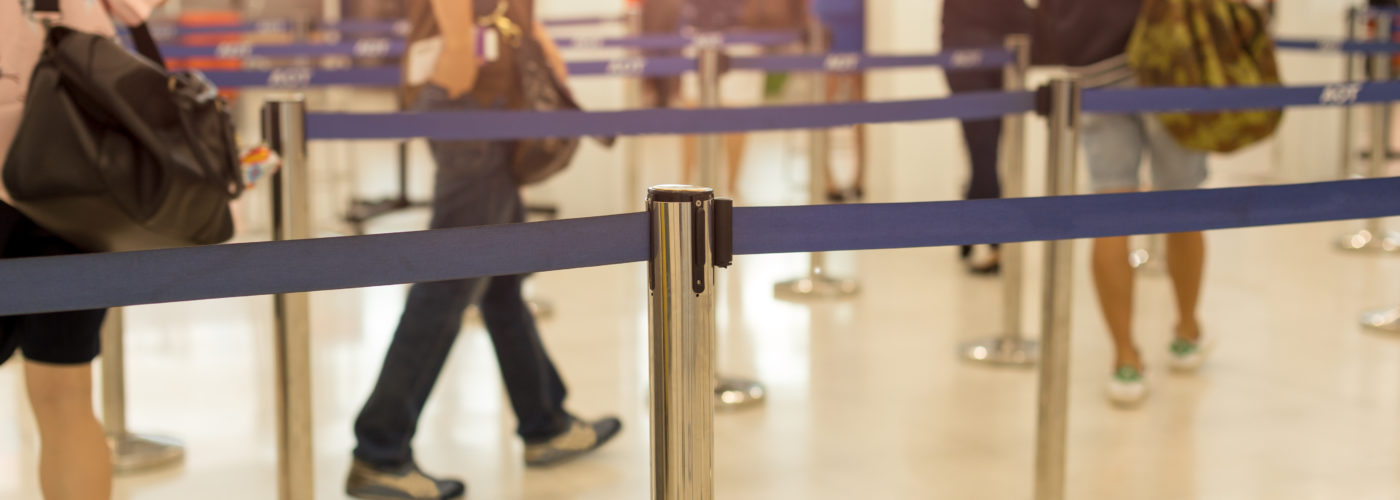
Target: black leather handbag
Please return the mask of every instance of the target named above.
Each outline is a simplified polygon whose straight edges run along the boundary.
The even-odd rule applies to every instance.
[[[568,88],[559,80],[550,67],[542,47],[532,35],[522,36],[517,53],[518,72],[525,110],[535,112],[576,111],[581,109],[572,96]],[[513,140],[512,176],[522,186],[544,181],[567,167],[580,147],[580,138],[557,137],[555,138]]]
[[[168,73],[145,26],[133,29],[131,35],[146,58],[133,54],[112,39],[56,25],[49,28],[43,50],[31,80],[19,129],[3,166],[3,180],[16,208],[41,226],[88,251],[125,251],[220,243],[232,238],[234,230],[229,203],[243,192],[232,119],[214,86],[198,72]],[[37,0],[35,12],[57,12],[57,0]]]

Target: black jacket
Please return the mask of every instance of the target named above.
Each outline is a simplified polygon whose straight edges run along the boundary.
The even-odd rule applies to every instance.
[[[1035,14],[1034,47],[1041,63],[1074,66],[1087,66],[1124,53],[1137,19],[1141,6],[1140,0],[1042,0]]]
[[[942,17],[943,27],[942,36],[945,46],[1000,46],[1007,35],[1021,33],[1030,33],[1032,26],[1032,12],[1024,0],[944,0]]]

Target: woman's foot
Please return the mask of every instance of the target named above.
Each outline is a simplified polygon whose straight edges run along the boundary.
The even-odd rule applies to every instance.
[[[1173,340],[1169,345],[1169,365],[1172,370],[1180,372],[1193,372],[1198,370],[1204,363],[1213,344],[1211,339],[1207,339],[1202,336],[1199,326],[1194,322],[1180,324],[1176,330],[1176,334]]]
[[[1125,364],[1117,367],[1111,376],[1106,387],[1106,395],[1110,401],[1116,405],[1126,407],[1132,407],[1141,403],[1147,397],[1147,387],[1144,375],[1140,369],[1134,366]]]
[[[996,274],[1000,271],[999,252],[996,247],[989,245],[975,245],[970,247],[964,247],[962,258],[970,273],[976,275],[991,275]]]

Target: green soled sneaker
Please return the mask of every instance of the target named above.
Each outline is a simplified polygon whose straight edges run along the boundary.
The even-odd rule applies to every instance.
[[[1213,343],[1204,338],[1193,341],[1177,337],[1169,344],[1170,360],[1169,364],[1172,369],[1179,372],[1192,372],[1198,370],[1204,363]]]
[[[1106,395],[1111,402],[1123,406],[1133,406],[1142,402],[1148,393],[1144,375],[1137,368],[1127,365],[1123,365],[1118,367],[1107,384]]]
[[[463,482],[451,479],[439,479],[426,475],[413,463],[393,469],[379,468],[357,459],[355,459],[346,482],[346,494],[353,497],[370,500],[445,500],[459,498],[465,496],[466,488]]]
[[[525,461],[528,466],[545,466],[552,465],[572,459],[596,450],[617,435],[621,428],[620,420],[611,416],[590,422],[574,419],[567,430],[559,435],[548,439],[532,442],[527,441],[525,448]]]

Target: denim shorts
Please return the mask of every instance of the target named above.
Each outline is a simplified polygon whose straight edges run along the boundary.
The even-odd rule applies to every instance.
[[[1183,148],[1155,116],[1148,114],[1107,115],[1099,114],[1086,114],[1083,119],[1081,133],[1093,190],[1097,192],[1133,190],[1149,188],[1156,190],[1182,190],[1199,188],[1208,176],[1207,153]],[[1148,153],[1152,174],[1152,184],[1146,187],[1141,180],[1142,160],[1144,152]]]

